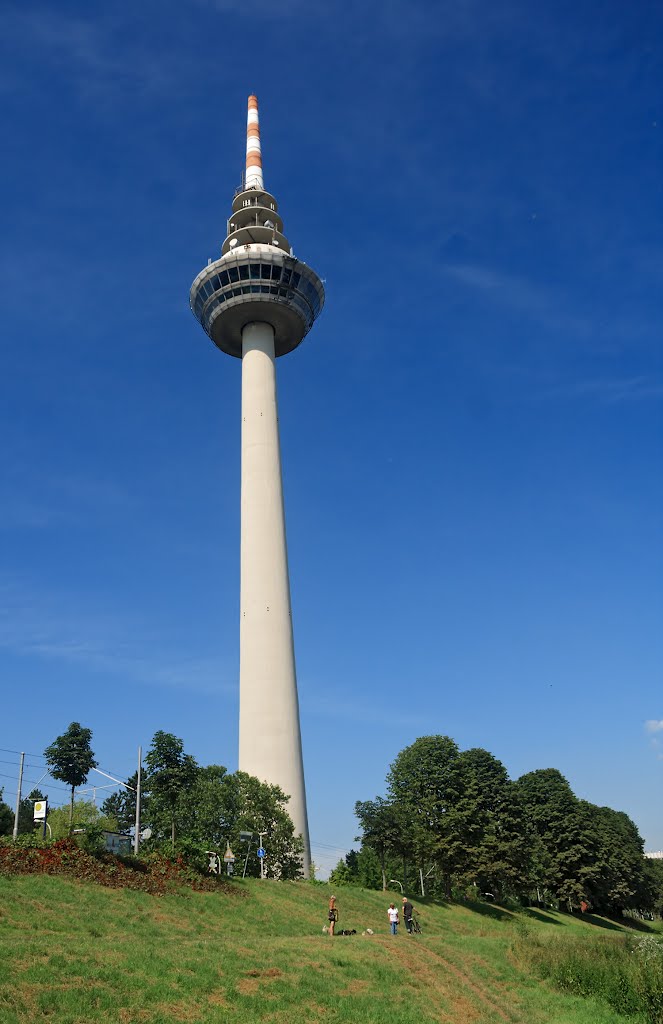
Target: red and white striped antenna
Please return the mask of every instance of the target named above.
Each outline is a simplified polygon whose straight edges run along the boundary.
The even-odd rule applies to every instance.
[[[255,188],[260,190],[264,189],[262,165],[260,135],[257,96],[251,95],[248,99],[247,130],[245,189]]]

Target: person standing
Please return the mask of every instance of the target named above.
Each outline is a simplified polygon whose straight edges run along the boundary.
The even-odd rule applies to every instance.
[[[397,928],[399,921],[399,914],[398,910],[392,902],[387,911],[390,925],[391,935],[397,935]]]
[[[338,919],[338,910],[336,906],[336,898],[333,894],[329,899],[328,920],[328,934],[332,936],[334,935],[335,924]]]
[[[413,905],[404,895],[402,901],[403,917],[408,934],[412,933],[412,927]]]

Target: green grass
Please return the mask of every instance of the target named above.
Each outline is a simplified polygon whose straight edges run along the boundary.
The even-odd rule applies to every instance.
[[[526,962],[534,966],[540,977],[551,980],[557,988],[570,992],[596,995],[618,1012],[631,1019],[639,1019],[655,1024],[663,1021],[663,941],[660,937],[624,934],[618,937],[601,935],[588,942],[585,936],[548,936],[532,933],[531,928],[523,928],[513,948]]]
[[[491,906],[439,906],[416,901],[424,931],[421,936],[389,936],[386,915],[389,896],[349,887],[337,889],[341,928],[357,928],[356,936],[330,938],[323,933],[328,895],[327,888],[303,883],[239,882],[247,898],[221,893],[192,893],[157,897],[134,891],[113,890],[56,877],[34,876],[0,877],[0,1024],[49,1021],[59,1024],[171,1024],[175,1022],[309,1024],[320,1021],[403,1024],[428,1022],[541,1024],[617,1024],[625,1019],[598,999],[558,991],[540,978],[523,950],[523,921],[534,940],[526,948],[551,941],[591,942],[599,930],[588,922],[555,913],[517,914]],[[606,922],[605,935],[619,938],[629,930]],[[375,935],[360,934],[369,927]]]

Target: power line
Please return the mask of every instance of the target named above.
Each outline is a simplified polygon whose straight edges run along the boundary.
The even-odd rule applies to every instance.
[[[26,756],[31,757],[39,758],[45,761],[45,757],[43,754],[33,753],[21,751],[12,750],[5,748],[0,748],[0,752],[5,752],[14,754],[20,756],[23,752]]]
[[[311,839],[311,846],[339,853],[347,853],[349,849],[348,847],[342,848],[323,843],[317,842]]]
[[[112,772],[105,769],[100,770],[105,772],[109,775],[115,776],[117,778],[121,779],[124,773],[126,778],[130,778],[132,773],[133,775],[136,772],[127,774],[126,773]],[[116,784],[124,785],[123,781]]]
[[[64,787],[56,785],[52,783],[49,783],[43,786],[48,789],[54,789],[69,793],[71,791]],[[34,785],[41,785],[44,780],[31,780],[24,777],[23,781],[26,783],[30,783]],[[0,777],[8,778],[14,781],[18,781],[18,775],[8,775],[4,773],[0,773]]]

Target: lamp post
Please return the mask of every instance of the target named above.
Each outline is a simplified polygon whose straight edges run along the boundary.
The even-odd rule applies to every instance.
[[[246,854],[243,871],[242,878],[245,878],[250,850],[250,844],[253,837],[253,832],[240,831],[240,842],[246,842],[247,846]]]

